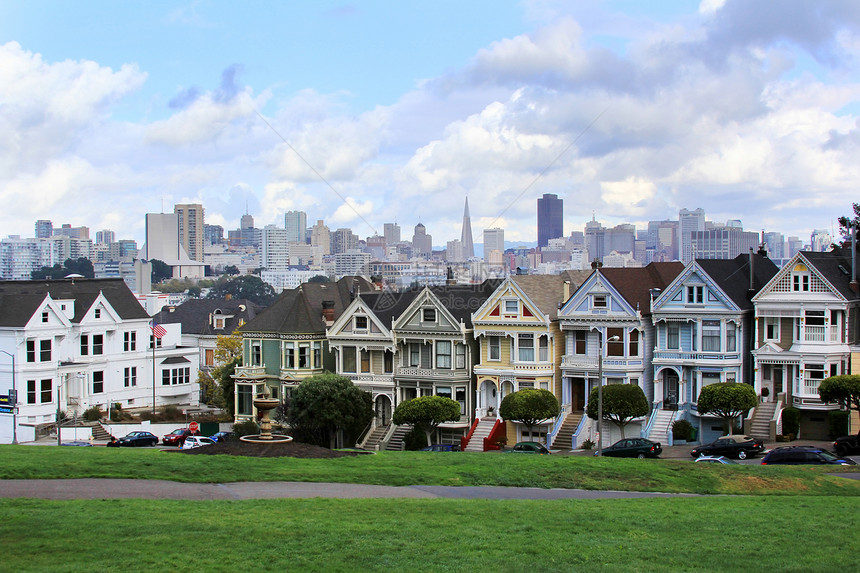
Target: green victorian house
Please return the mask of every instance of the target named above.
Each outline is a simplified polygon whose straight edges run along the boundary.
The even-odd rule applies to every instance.
[[[242,366],[237,367],[234,375],[235,391],[234,422],[256,419],[257,413],[253,405],[254,395],[262,392],[265,384],[272,397],[284,402],[293,388],[306,378],[327,371],[335,371],[334,357],[328,346],[326,331],[360,293],[374,290],[374,286],[363,278],[350,276],[333,283],[305,283],[295,289],[285,290],[273,304],[239,329],[243,339]]]

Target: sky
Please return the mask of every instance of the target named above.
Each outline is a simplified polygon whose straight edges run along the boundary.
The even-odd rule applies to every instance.
[[[144,213],[171,212],[176,203],[203,203],[206,223],[234,229],[247,211],[258,226],[283,223],[286,210],[305,210],[309,225],[321,218],[330,228],[351,227],[361,238],[383,232],[383,223],[398,222],[406,240],[420,221],[438,246],[460,236],[464,202],[468,196],[475,243],[485,228],[502,227],[508,242],[536,241],[536,199],[548,192],[564,199],[564,232],[581,231],[592,217],[606,226],[677,218],[679,209],[703,208],[709,221],[741,220],[746,230],[780,232],[807,240],[814,228],[839,233],[836,220],[860,200],[860,4],[854,0],[553,1],[470,0],[329,2],[127,1],[0,0],[0,235],[33,236],[36,219],[117,232],[117,238],[144,241]]]

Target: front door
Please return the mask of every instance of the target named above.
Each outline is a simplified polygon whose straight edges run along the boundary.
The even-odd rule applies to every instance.
[[[664,400],[663,409],[677,410],[679,397],[679,379],[677,373],[671,370],[664,370],[663,375]]]
[[[391,420],[391,403],[388,397],[384,395],[378,395],[375,401],[376,424],[379,426],[385,426],[389,424]]]
[[[772,369],[773,383],[773,391],[771,399],[775,401],[777,396],[784,391],[784,370],[782,365],[774,365]]]
[[[585,408],[585,379],[581,378],[572,378],[571,381],[572,388],[571,407],[573,412],[582,412]]]

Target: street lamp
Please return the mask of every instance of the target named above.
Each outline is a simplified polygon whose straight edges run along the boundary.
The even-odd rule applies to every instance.
[[[603,356],[606,345],[610,342],[615,342],[620,340],[620,337],[616,335],[605,340],[600,346],[598,357],[598,434],[598,456],[602,456],[602,425],[603,403],[603,394],[602,390],[603,382]]]
[[[13,436],[12,445],[18,445],[17,436],[17,391],[16,384],[15,361],[15,354],[1,349],[0,352],[10,357],[11,358],[12,378],[12,391],[10,394],[10,401],[12,402],[13,426]]]

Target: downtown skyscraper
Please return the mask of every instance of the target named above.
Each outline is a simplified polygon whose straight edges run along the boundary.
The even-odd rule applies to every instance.
[[[538,198],[537,203],[538,248],[546,247],[550,239],[558,238],[563,236],[563,200],[558,198],[556,194],[544,194],[542,198]]]

